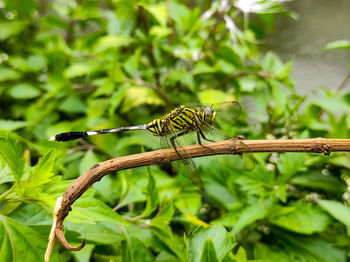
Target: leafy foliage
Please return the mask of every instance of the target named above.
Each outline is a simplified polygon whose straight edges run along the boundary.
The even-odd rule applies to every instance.
[[[284,63],[272,52],[260,53],[258,43],[263,41],[267,31],[273,29],[274,16],[278,13],[293,15],[282,8],[282,0],[250,1],[128,1],[64,0],[58,1],[6,0],[0,2],[0,84],[0,253],[1,261],[34,261],[43,260],[55,199],[61,196],[72,180],[92,165],[106,159],[159,148],[159,139],[141,131],[97,136],[84,140],[65,143],[48,142],[48,137],[61,132],[99,129],[145,123],[167,112],[176,104],[212,103],[238,99],[245,110],[235,123],[221,123],[220,128],[229,136],[244,135],[250,139],[309,138],[313,137],[348,138],[350,94],[341,90],[335,91],[319,88],[314,98],[302,97],[295,92],[289,73],[293,63]],[[256,166],[251,172],[236,169],[242,159],[232,156],[223,159],[224,166],[202,157],[197,163],[206,191],[201,192],[182,176],[175,176],[168,166],[140,168],[122,171],[105,177],[77,201],[65,222],[67,239],[74,244],[86,238],[87,246],[80,252],[69,252],[57,246],[51,260],[102,261],[279,261],[346,261],[350,259],[349,191],[350,179],[348,154],[342,153],[325,156],[317,154],[262,154],[255,154]],[[326,49],[348,48],[348,40],[328,44]]]

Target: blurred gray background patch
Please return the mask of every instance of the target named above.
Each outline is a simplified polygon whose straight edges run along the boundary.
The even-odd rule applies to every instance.
[[[294,58],[294,63],[292,68],[291,75],[296,81],[296,90],[301,94],[310,94],[311,91],[323,86],[333,89],[337,89],[342,85],[343,90],[350,91],[350,49],[334,50],[325,50],[324,47],[327,43],[338,40],[345,39],[350,40],[350,0],[295,0],[285,4],[287,10],[296,12],[300,17],[296,20],[278,15],[276,18],[276,24],[275,33],[267,37],[266,44],[266,48],[275,52],[285,61]]]

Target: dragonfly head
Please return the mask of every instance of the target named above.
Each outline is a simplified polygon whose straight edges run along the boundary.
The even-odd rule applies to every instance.
[[[216,112],[212,107],[208,106],[207,106],[205,107],[204,107],[202,111],[204,116],[204,121],[208,123],[208,124],[212,124],[214,121],[216,117]]]

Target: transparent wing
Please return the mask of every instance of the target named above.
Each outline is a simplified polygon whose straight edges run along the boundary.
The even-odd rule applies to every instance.
[[[209,104],[211,103],[195,104],[186,104],[186,107],[187,106],[200,109],[207,106],[213,108],[217,112],[217,116],[220,120],[224,120],[228,122],[231,122],[237,119],[241,113],[242,109],[240,104],[236,101],[226,101],[228,102],[217,103]]]
[[[177,152],[181,158],[181,159],[177,161],[173,161],[172,163],[175,168],[180,174],[189,179],[197,186],[201,189],[204,190],[203,182],[200,176],[195,164],[186,151],[182,150],[177,150],[187,144],[184,137],[188,134],[180,134],[186,130],[180,131],[176,131],[175,132],[173,128],[168,135],[161,137],[161,148],[174,148]],[[173,143],[170,142],[173,140]]]
[[[220,141],[228,139],[228,137],[220,130],[204,122],[203,122],[201,128],[206,138],[213,141]],[[236,169],[243,169],[247,171],[252,171],[255,167],[255,162],[256,162],[253,154],[251,153],[245,153],[241,155],[241,161],[243,165],[236,165]],[[227,162],[227,157],[222,155],[215,157],[217,162],[222,163],[224,166],[225,164],[223,163]],[[237,137],[236,140],[238,142],[249,151],[249,147],[244,143],[244,139]]]

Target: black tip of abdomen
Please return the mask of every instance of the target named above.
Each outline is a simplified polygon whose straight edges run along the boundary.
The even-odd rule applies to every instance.
[[[68,132],[59,134],[55,136],[55,141],[62,141],[62,142],[74,140],[82,138],[87,137],[87,132],[85,131],[81,132]]]

